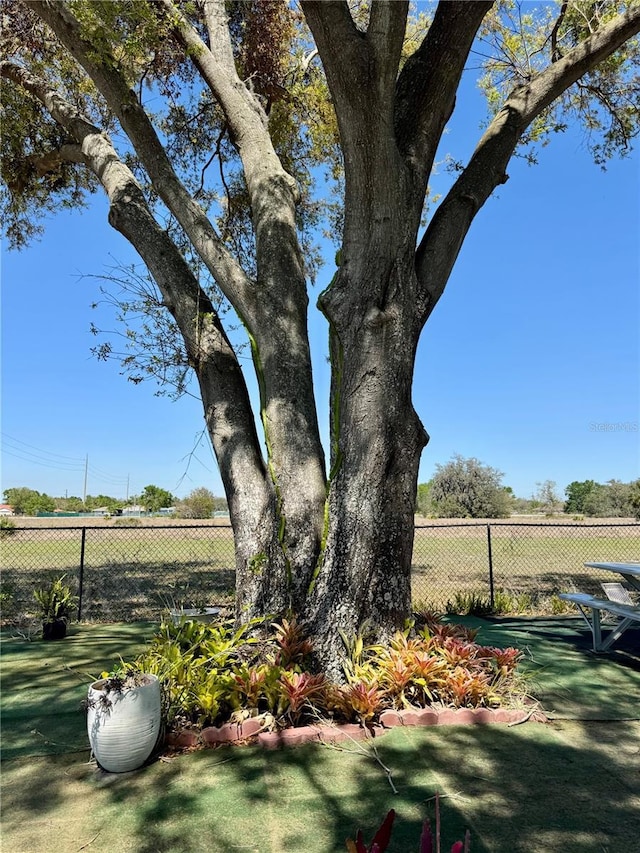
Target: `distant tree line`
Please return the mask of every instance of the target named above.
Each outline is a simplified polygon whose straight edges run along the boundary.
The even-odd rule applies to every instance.
[[[593,517],[634,517],[640,520],[640,479],[633,482],[626,483],[613,479],[602,485],[592,480],[574,481],[566,487],[565,492],[567,499],[565,503],[565,512],[572,514],[580,514]]]
[[[124,500],[101,494],[94,496],[88,494],[85,500],[77,496],[54,497],[26,487],[9,488],[4,491],[4,501],[12,507],[14,514],[30,516],[48,512],[89,512],[96,509],[106,509],[109,514],[117,514],[126,508],[134,505],[143,507],[145,511],[153,513],[166,508],[174,508],[175,516],[179,518],[210,518],[217,511],[227,511],[226,498],[216,496],[206,488],[196,488],[182,500],[175,498],[170,492],[155,485],[147,485],[141,494]]]
[[[640,519],[640,480],[626,483],[613,479],[604,484],[589,480],[582,482],[574,481],[565,488],[566,501],[561,499],[555,482],[550,480],[538,483],[535,495],[529,499],[515,497],[511,487],[503,485],[501,472],[475,459],[455,455],[447,464],[437,465],[434,476],[429,482],[419,484],[417,490],[416,511],[420,516],[436,518],[506,518],[513,514],[541,512],[550,515],[561,512],[592,517],[631,518]]]
[[[560,512],[588,517],[633,518],[640,519],[640,479],[629,483],[613,479],[602,485],[593,480],[574,481],[565,488],[566,501],[561,499],[555,482],[548,480],[538,484],[534,497],[528,499],[516,497],[511,487],[503,485],[501,472],[475,459],[455,455],[448,463],[436,466],[436,472],[431,481],[417,485],[416,513],[424,517],[441,518],[507,518],[513,514],[542,513],[551,515]],[[26,487],[12,488],[4,490],[4,499],[17,515],[36,515],[40,512],[89,512],[100,507],[115,515],[128,506],[137,505],[152,513],[173,506],[175,518],[184,519],[205,519],[228,509],[226,499],[215,495],[205,487],[194,488],[184,499],[177,499],[170,492],[154,485],[147,485],[141,494],[124,500],[101,494],[95,496],[87,495],[86,500],[76,496],[54,497]]]

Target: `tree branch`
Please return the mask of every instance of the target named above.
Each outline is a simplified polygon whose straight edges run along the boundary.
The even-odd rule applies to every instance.
[[[390,254],[388,224],[398,211],[397,196],[407,176],[403,173],[403,163],[399,157],[393,132],[394,90],[406,21],[407,3],[390,0],[379,0],[372,5],[368,32],[357,29],[345,0],[303,0],[302,7],[318,48],[335,108],[344,158],[345,178],[345,213],[343,237],[343,256],[346,260],[356,256],[365,257],[374,251],[382,258]]]
[[[107,135],[81,115],[74,106],[65,100],[48,84],[14,63],[2,62],[0,68],[1,75],[22,87],[41,102],[53,119],[75,138],[82,150],[83,160],[99,179],[110,201],[109,222],[135,247],[159,288],[166,306],[174,317],[184,339],[190,364],[194,367],[199,382],[211,437],[227,492],[231,503],[249,470],[262,479],[267,501],[269,489],[246,385],[237,359],[209,297],[200,287],[190,268],[165,230],[158,225],[150,211],[141,189],[128,167],[120,160]]]
[[[391,2],[374,2],[371,7],[369,26],[367,30],[367,39],[375,65],[375,74],[380,101],[383,103],[388,100],[395,90],[397,76],[404,38],[409,7],[407,0],[391,0]]]
[[[420,288],[417,308],[422,324],[426,321],[443,292],[463,241],[475,216],[496,187],[507,180],[506,167],[524,131],[550,104],[586,73],[617,50],[626,41],[640,31],[640,4],[635,4],[630,9],[599,29],[544,70],[529,83],[515,88],[480,140],[467,166],[438,208],[417,250],[416,267]]]
[[[409,3],[404,0],[377,0],[372,4],[368,29],[365,34],[356,27],[345,0],[303,0],[301,6],[318,48],[335,105],[343,142],[347,147],[359,144],[352,137],[351,129],[355,124],[364,125],[372,138],[376,135],[376,124],[387,135],[392,125],[393,111],[393,97],[405,31]]]
[[[312,33],[323,63],[326,77],[333,96],[347,107],[359,88],[368,82],[368,54],[365,34],[358,30],[353,20],[346,0],[302,0],[301,7]],[[340,44],[340,50],[335,49],[336,44]],[[344,84],[349,80],[349,85]]]
[[[290,288],[306,294],[306,286],[296,233],[296,205],[298,194],[295,180],[285,171],[274,148],[268,129],[267,118],[261,106],[237,75],[231,44],[225,5],[221,0],[207,0],[205,8],[211,46],[210,50],[184,15],[176,8],[171,0],[154,0],[172,23],[175,36],[197,68],[223,110],[232,140],[240,155],[250,197],[256,236],[259,279],[286,280]],[[264,266],[260,260],[265,257],[280,259],[263,275]]]
[[[232,140],[236,146],[241,157],[250,194],[253,200],[257,196],[266,174],[278,175],[288,184],[291,194],[289,205],[293,209],[296,194],[295,181],[284,172],[269,135],[266,115],[259,102],[237,75],[231,44],[224,5],[217,0],[207,0],[205,6],[211,49],[207,46],[187,19],[171,0],[155,0],[155,4],[172,23],[175,37],[185,50],[223,110]]]
[[[27,156],[26,160],[33,166],[38,177],[41,177],[48,173],[56,171],[63,162],[83,163],[84,159],[81,150],[77,145],[67,144],[41,155],[33,154]]]
[[[431,25],[421,45],[407,61],[398,79],[396,90],[395,128],[396,138],[401,152],[417,162],[426,182],[431,171],[433,159],[445,125],[452,113],[462,72],[478,28],[494,3],[493,2],[440,2]]]
[[[132,143],[160,197],[182,226],[218,285],[240,316],[249,319],[252,313],[253,299],[251,283],[247,276],[220,239],[200,205],[195,202],[175,173],[163,147],[146,113],[114,62],[107,57],[102,58],[94,46],[83,37],[79,23],[66,5],[48,0],[31,0],[28,6],[46,22],[70,53],[85,70],[103,96]]]
[[[558,36],[560,28],[565,17],[568,7],[568,0],[563,1],[558,17],[555,22],[551,34],[551,56],[552,62],[555,62],[562,58],[562,53],[558,45]]]
[[[285,529],[285,543],[291,555],[305,551],[310,571],[315,564],[322,530],[322,513],[326,497],[324,459],[317,422],[307,325],[308,295],[296,224],[297,187],[295,181],[284,169],[273,147],[264,112],[236,72],[224,0],[206,0],[204,9],[211,47],[207,47],[191,24],[175,7],[172,0],[156,0],[173,25],[175,35],[220,104],[230,129],[230,134],[240,156],[249,193],[256,245],[257,275],[256,294],[267,293],[269,298],[256,300],[253,317],[258,319],[250,327],[254,364],[261,394],[261,407],[271,471],[278,484],[281,512],[298,531],[290,541]],[[302,574],[292,582],[303,588],[309,579]],[[306,528],[310,535],[301,537],[298,530]]]

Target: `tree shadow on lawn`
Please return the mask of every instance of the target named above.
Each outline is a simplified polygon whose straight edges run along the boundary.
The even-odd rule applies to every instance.
[[[104,670],[110,670],[121,654],[125,659],[139,653],[157,628],[157,623],[138,623],[134,625],[114,625],[92,626],[72,624],[66,639],[47,643],[37,636],[29,641],[10,629],[2,632],[0,646],[2,657],[2,758],[70,752],[87,749],[86,718],[80,704],[86,697],[89,683]]]
[[[611,573],[585,568],[565,570],[555,570],[530,572],[514,570],[513,565],[503,571],[494,567],[493,576],[493,581],[495,589],[503,589],[514,595],[522,593],[532,595],[535,600],[539,598],[546,599],[559,593],[574,592],[588,593],[603,598],[602,583],[618,580],[624,584],[622,577]],[[573,605],[569,605],[569,611],[577,612]],[[633,590],[629,590],[633,598],[638,594]]]
[[[640,722],[596,722],[567,720],[549,725],[531,723],[507,729],[504,725],[395,730],[374,742],[382,762],[391,769],[398,794],[394,794],[380,765],[353,743],[340,750],[314,745],[272,753],[256,747],[228,747],[177,756],[168,762],[157,760],[134,774],[100,774],[86,764],[89,752],[5,761],[2,767],[4,848],[15,853],[51,849],[52,826],[58,853],[108,844],[111,852],[134,850],[145,853],[206,853],[251,849],[263,853],[336,853],[345,849],[344,841],[361,827],[368,842],[390,807],[398,812],[390,853],[417,852],[422,819],[432,813],[435,790],[447,798],[442,802],[443,838],[449,846],[470,828],[474,853],[600,853],[604,850],[629,850],[629,839],[640,837]],[[77,633],[61,643],[2,643],[11,653],[2,678],[10,684],[9,714],[5,716],[3,739],[16,747],[14,754],[38,753],[39,738],[25,728],[43,700],[47,716],[38,723],[42,735],[70,753],[74,738],[86,745],[85,721],[69,692],[76,677],[62,666],[109,668],[117,655],[131,656],[154,627],[121,626],[78,626]],[[480,641],[500,645],[529,643],[542,689],[562,687],[580,712],[579,699],[602,715],[619,713],[625,699],[637,711],[638,671],[570,647],[563,636],[546,633],[538,620],[513,620],[499,624],[476,620],[481,626]],[[25,698],[25,713],[12,716],[14,700]],[[85,697],[87,684],[78,683],[78,696]],[[471,625],[473,617],[457,620]]]
[[[211,561],[191,562],[187,563],[143,563],[123,565],[117,564],[90,567],[85,570],[83,604],[83,616],[88,619],[104,620],[105,614],[112,619],[145,619],[158,617],[170,606],[206,600],[207,605],[229,604],[235,595],[235,569],[223,568],[212,568]]]
[[[389,853],[417,852],[423,817],[433,815],[433,795],[441,793],[443,851],[470,829],[473,853],[600,853],[604,850],[630,850],[629,842],[640,835],[638,757],[631,767],[626,751],[599,749],[600,733],[578,723],[563,723],[560,731],[548,725],[531,723],[520,726],[433,727],[428,729],[397,729],[375,741],[380,759],[390,769],[398,794],[394,794],[380,765],[351,744],[340,750],[314,745],[268,753],[257,747],[226,747],[179,756],[167,762],[157,761],[133,774],[106,775],[69,762],[69,756],[5,763],[3,776],[6,850],[19,851],[46,849],[54,826],[57,852],[75,851],[95,837],[96,847],[150,853],[220,853],[239,850],[267,853],[335,853],[345,850],[345,840],[361,827],[368,843],[390,807],[398,812]],[[640,728],[637,723],[610,723],[613,744],[636,745]]]
[[[528,641],[537,640],[553,644],[560,655],[563,649],[569,648],[592,658],[606,660],[640,673],[640,625],[627,629],[621,638],[605,653],[594,653],[592,649],[592,633],[584,618],[575,612],[560,616],[550,617],[546,616],[532,617],[503,616],[487,617],[485,621],[494,626],[500,641],[505,646],[512,636],[516,642],[523,637]],[[617,624],[618,620],[606,618],[602,623],[602,632],[604,637]]]

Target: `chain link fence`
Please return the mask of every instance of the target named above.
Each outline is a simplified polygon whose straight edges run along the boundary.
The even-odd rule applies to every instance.
[[[168,606],[193,607],[234,604],[235,560],[231,527],[194,523],[130,527],[106,526],[17,528],[2,531],[0,601],[2,625],[20,624],[33,618],[36,609],[32,591],[62,576],[79,598],[78,619],[99,622],[157,619]],[[465,611],[475,602],[509,611],[528,610],[550,613],[561,604],[553,596],[562,591],[601,592],[599,584],[612,578],[582,565],[587,561],[640,562],[640,525],[631,523],[608,524],[566,523],[445,523],[418,525],[415,531],[412,585],[414,604],[438,610],[449,608]]]
[[[559,522],[521,523],[495,522],[455,524],[448,522],[418,526],[415,531],[412,587],[414,601],[436,610],[466,610],[472,605],[489,606],[498,610],[550,613],[567,609],[567,605],[557,599],[557,593],[576,590],[602,595],[601,583],[613,580],[609,573],[584,567],[584,562],[640,562],[640,525],[636,523],[601,524]]]
[[[79,600],[77,612],[78,619],[101,622],[155,619],[168,607],[194,607],[232,604],[235,597],[235,560],[232,530],[227,526],[173,524],[135,527],[49,527],[17,528],[2,537],[2,573],[0,591],[3,624],[24,622],[34,611],[33,589],[46,585],[62,575]]]

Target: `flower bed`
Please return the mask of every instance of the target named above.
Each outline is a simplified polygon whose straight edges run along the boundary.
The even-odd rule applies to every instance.
[[[382,731],[393,725],[474,724],[492,722],[518,722],[533,715],[535,707],[528,706],[518,666],[521,651],[484,646],[475,641],[476,632],[459,625],[444,624],[424,613],[409,630],[397,633],[387,645],[367,643],[365,636],[345,639],[344,684],[331,683],[321,674],[311,673],[312,647],[296,620],[286,620],[270,625],[258,621],[238,629],[230,621],[210,625],[182,618],[177,625],[165,621],[143,654],[124,667],[157,675],[163,684],[167,727],[174,745],[217,744],[255,739],[267,746],[311,740],[330,740]]]

